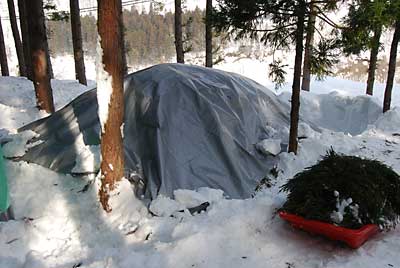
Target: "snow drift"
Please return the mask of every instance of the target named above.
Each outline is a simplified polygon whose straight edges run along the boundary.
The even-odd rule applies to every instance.
[[[128,75],[125,79],[124,87],[125,107],[124,140],[126,176],[136,183],[138,194],[153,198],[159,193],[171,197],[175,189],[196,189],[204,186],[220,189],[233,198],[250,196],[259,180],[265,176],[274,163],[274,158],[257,150],[256,143],[277,135],[275,129],[288,128],[288,105],[280,102],[274,94],[256,82],[236,74],[200,67],[176,64],[162,64]],[[99,142],[100,125],[97,113],[98,107],[95,89],[83,94],[55,114],[23,127],[20,131],[31,130],[40,134],[29,142],[44,141],[38,145],[30,147],[22,159],[29,162],[33,162],[57,171],[67,173],[75,172],[79,173],[92,172],[96,169],[95,157],[86,157]],[[81,163],[89,160],[88,166]]]

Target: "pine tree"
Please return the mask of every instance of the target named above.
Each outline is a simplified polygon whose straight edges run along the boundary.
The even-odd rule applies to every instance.
[[[24,56],[22,44],[19,34],[19,32],[16,18],[14,2],[13,0],[7,0],[9,13],[10,22],[13,35],[16,49],[19,66],[19,70],[20,76],[27,76]]]
[[[205,66],[211,68],[213,63],[212,46],[212,20],[211,22],[212,14],[212,0],[207,0],[206,3],[206,8],[205,25],[206,29],[205,30],[206,32],[205,37],[206,49],[206,53]]]
[[[24,58],[26,69],[27,76],[32,82],[33,80],[33,75],[31,58],[30,49],[30,40],[28,28],[27,16],[25,0],[18,0],[18,4],[20,23],[21,34]]]
[[[370,55],[366,90],[366,94],[373,95],[373,90],[377,65],[379,49],[380,49],[380,39],[385,27],[390,21],[390,16],[388,16],[388,5],[389,1],[385,0],[355,0],[350,6],[348,15],[345,20],[345,27],[342,31],[342,44],[344,52],[348,55],[351,54],[359,54],[363,51],[370,50]]]
[[[297,153],[297,141],[300,101],[300,92],[302,68],[304,24],[310,13],[310,4],[314,1],[296,0],[285,1],[277,0],[252,0],[251,2],[238,0],[217,0],[218,4],[218,8],[214,10],[213,22],[218,31],[230,31],[231,34],[236,34],[236,38],[250,37],[251,38],[258,38],[265,43],[267,43],[274,49],[285,47],[289,47],[292,42],[295,43],[296,50],[295,57],[294,74],[292,86],[291,111],[290,116],[289,152]],[[329,0],[317,2],[324,6],[320,12],[315,15],[321,19],[331,23],[325,16],[321,15],[326,6],[330,6],[335,5],[337,1]],[[273,68],[281,74],[281,68]],[[265,25],[265,19],[269,20],[270,24]],[[282,79],[282,75],[278,76]]]
[[[80,17],[79,0],[70,0],[70,9],[71,19],[70,17],[73,46],[74,54],[75,68],[76,78],[82,85],[87,85],[86,75],[85,73],[84,56],[82,40],[81,24]]]
[[[181,0],[175,0],[175,23],[174,21],[175,29],[175,42],[176,52],[177,62],[180,63],[184,63],[184,50],[183,45],[182,24],[182,5]]]
[[[387,80],[385,90],[383,106],[383,112],[390,110],[392,92],[394,81],[396,67],[397,53],[398,46],[400,39],[400,1],[392,0],[389,9],[390,15],[394,22],[394,32],[391,46],[389,63],[388,70]]]
[[[307,30],[305,47],[304,56],[303,71],[302,86],[302,90],[309,91],[310,91],[311,75],[311,63],[312,51],[314,39],[315,28],[316,16],[316,7],[314,1],[310,1],[310,12],[308,18]]]
[[[296,7],[295,12],[297,18],[296,27],[296,50],[293,81],[292,88],[291,106],[290,121],[289,144],[288,151],[297,154],[298,144],[297,140],[298,134],[298,127],[300,104],[300,94],[302,62],[303,52],[303,45],[304,23],[305,17],[306,5],[305,1],[300,0]]]
[[[111,209],[108,203],[110,195],[110,191],[114,190],[116,182],[122,179],[124,175],[124,160],[123,145],[121,131],[121,127],[123,123],[124,111],[123,88],[123,48],[122,9],[121,0],[98,0],[98,31],[100,38],[100,45],[103,53],[100,59],[104,67],[104,72],[111,77],[112,85],[111,94],[108,107],[101,107],[99,102],[99,115],[102,109],[108,109],[107,118],[103,118],[99,116],[102,124],[101,141],[101,154],[102,158],[101,165],[101,169],[102,181],[99,193],[100,201],[104,210],[110,213]],[[98,90],[111,91],[107,88],[98,88]],[[102,91],[97,94],[104,94]]]
[[[5,45],[3,31],[1,19],[0,17],[0,60],[1,70],[2,76],[9,76],[9,72],[7,58],[6,50]]]
[[[48,57],[48,48],[43,7],[43,0],[30,0],[26,2],[26,6],[30,13],[28,17],[28,23],[30,35],[32,64],[33,70],[33,82],[35,89],[36,96],[39,109],[44,110],[49,113],[54,112],[54,105],[49,73],[48,68],[49,64]]]

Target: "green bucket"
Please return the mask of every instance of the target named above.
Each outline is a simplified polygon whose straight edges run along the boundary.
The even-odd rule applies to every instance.
[[[0,147],[0,214],[7,211],[9,208],[9,196],[7,180],[5,167],[4,164],[3,155],[1,145]]]

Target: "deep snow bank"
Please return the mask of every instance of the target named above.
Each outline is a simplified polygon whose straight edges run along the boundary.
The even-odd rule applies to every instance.
[[[382,113],[382,109],[381,105],[376,98],[364,95],[360,96],[353,96],[335,91],[330,93],[318,95],[314,93],[305,92],[301,92],[300,118],[317,126],[338,132],[348,133],[352,135],[356,135],[360,134],[368,128],[368,126],[375,123],[377,119],[381,117]],[[291,96],[289,92],[285,92],[278,96],[283,101],[289,101]]]
[[[82,178],[59,174],[40,166],[23,162],[16,163],[6,160],[11,190],[11,200],[18,220],[0,224],[0,267],[15,268],[63,268],[80,267],[129,268],[133,267],[178,268],[196,267],[209,268],[229,267],[234,268],[248,267],[307,268],[361,268],[396,267],[400,265],[400,229],[387,233],[381,233],[355,252],[338,244],[295,230],[274,215],[275,210],[285,201],[286,196],[278,192],[279,186],[296,173],[317,162],[332,145],[337,152],[377,159],[393,167],[396,171],[400,173],[400,138],[392,135],[400,128],[398,108],[379,116],[375,124],[359,135],[352,136],[325,129],[320,132],[314,131],[302,123],[302,130],[308,138],[300,140],[298,156],[287,153],[279,154],[277,168],[279,175],[272,183],[272,188],[265,189],[254,198],[243,200],[230,200],[218,197],[203,214],[192,216],[185,212],[175,213],[174,217],[154,217],[148,214],[147,209],[134,198],[130,184],[124,181],[112,197],[112,215],[105,215],[100,207],[97,196],[97,182],[93,177]],[[12,132],[25,123],[21,120],[40,117],[37,110],[32,107],[28,112],[3,104],[9,122],[4,125],[5,117],[1,116],[0,127]],[[188,203],[190,193],[186,192],[178,198]],[[56,99],[56,103],[65,103],[69,100]],[[0,104],[9,101],[0,97]],[[308,111],[318,118],[317,111]],[[285,131],[276,129],[276,136]],[[68,95],[70,84],[63,92]],[[197,197],[200,190],[190,196]],[[195,200],[203,200],[204,194]],[[328,83],[325,88],[334,87]],[[29,114],[23,119],[22,114]]]

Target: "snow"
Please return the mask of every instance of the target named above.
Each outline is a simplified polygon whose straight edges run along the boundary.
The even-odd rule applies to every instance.
[[[75,145],[77,155],[74,168],[72,169],[72,173],[80,174],[87,173],[93,173],[97,172],[100,168],[100,146],[97,146],[93,145],[89,146],[84,144],[83,139],[79,138]]]
[[[270,154],[275,156],[276,155],[280,153],[281,149],[281,139],[265,139],[256,144],[257,149],[267,155]]]
[[[162,195],[160,195],[154,200],[153,200],[149,207],[150,211],[157,216],[163,217],[167,217],[172,215],[176,212],[180,210],[184,209],[184,207],[176,201]]]
[[[400,125],[399,94],[394,94],[394,108],[385,114],[381,114],[381,101],[379,93],[376,97],[356,96],[364,93],[355,89],[354,83],[333,78],[312,84],[317,88],[310,93],[302,93],[301,118],[307,120],[299,125],[299,135],[303,136],[299,143],[298,155],[282,152],[276,154],[278,177],[274,179],[271,187],[258,192],[254,198],[243,200],[228,199],[221,190],[206,188],[191,191],[182,189],[175,191],[173,199],[160,196],[150,204],[150,213],[145,203],[136,199],[131,185],[127,179],[120,181],[116,191],[111,194],[110,205],[113,209],[111,213],[105,213],[99,204],[98,195],[100,179],[91,175],[83,176],[63,175],[34,164],[5,160],[10,186],[11,201],[17,220],[0,223],[0,267],[15,268],[39,268],[104,267],[114,268],[137,267],[279,267],[368,268],[400,266],[400,229],[378,234],[356,251],[335,243],[294,229],[275,215],[276,211],[285,201],[286,195],[279,192],[279,187],[299,171],[316,163],[332,147],[337,152],[380,160],[400,173]],[[8,141],[10,155],[19,155],[25,150],[27,141],[36,134],[32,133],[15,134],[19,127],[47,115],[36,111],[32,84],[24,78],[0,77],[0,140]],[[55,102],[58,109],[80,93],[90,89],[70,80],[52,80]],[[99,158],[98,146],[87,146],[78,142],[76,146],[82,149],[74,169],[77,173],[84,170],[98,168]],[[287,142],[287,129],[274,129],[269,130],[271,146],[267,149],[276,153],[278,144]],[[186,209],[205,202],[211,203],[206,211],[192,216]],[[281,100],[288,101],[289,94],[284,90],[276,93]]]
[[[101,38],[98,34],[97,46],[96,51],[97,54],[96,59],[96,65],[97,75],[96,79],[97,83],[97,93],[98,109],[98,113],[102,131],[104,134],[105,128],[104,128],[108,118],[108,111],[111,98],[113,92],[112,83],[112,78],[108,72],[104,69],[105,67],[103,63],[103,51],[101,45]]]
[[[336,211],[334,211],[332,212],[330,218],[331,216],[332,221],[338,224],[342,222],[345,214],[346,214],[345,210],[347,207],[351,208],[357,205],[355,203],[354,206],[350,206],[353,202],[352,198],[349,198],[340,200],[340,193],[336,191],[334,191],[334,195],[336,198]]]
[[[20,132],[22,133],[12,135],[8,137],[12,140],[3,146],[3,152],[4,156],[9,158],[23,156],[29,148],[30,147],[38,144],[38,142],[41,143],[41,141],[35,142],[34,145],[32,144],[29,146],[28,142],[37,136],[37,133],[29,130],[28,131]]]

